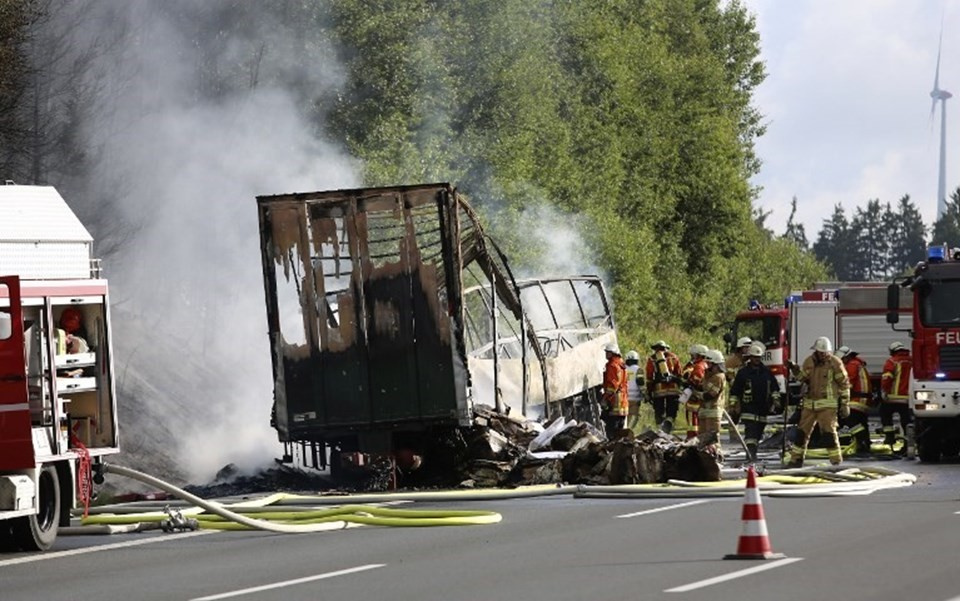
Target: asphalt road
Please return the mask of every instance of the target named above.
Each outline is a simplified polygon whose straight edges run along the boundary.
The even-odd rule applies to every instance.
[[[797,498],[763,497],[762,503],[772,549],[787,556],[782,560],[723,560],[735,550],[742,531],[742,497],[687,499],[576,499],[565,495],[517,500],[435,504],[417,503],[415,507],[489,509],[502,513],[503,521],[497,525],[425,528],[365,527],[306,535],[237,532],[61,537],[52,553],[0,555],[0,597],[3,601],[236,599],[253,601],[380,600],[394,601],[508,599],[535,600],[708,599],[712,601],[804,599],[960,601],[960,465],[923,465],[903,460],[881,464],[919,476],[912,487],[880,491],[868,496]]]

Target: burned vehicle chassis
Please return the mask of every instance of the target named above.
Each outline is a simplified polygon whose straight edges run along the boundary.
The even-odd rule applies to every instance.
[[[258,196],[262,261],[274,383],[272,424],[287,449],[285,459],[292,460],[295,451],[306,466],[326,468],[327,458],[349,453],[400,455],[440,453],[451,433],[474,426],[474,407],[484,404],[509,415],[548,419],[560,414],[597,421],[596,401],[602,379],[603,345],[616,339],[613,320],[602,281],[593,275],[516,281],[504,255],[484,232],[475,212],[453,186],[444,183],[424,185]]]

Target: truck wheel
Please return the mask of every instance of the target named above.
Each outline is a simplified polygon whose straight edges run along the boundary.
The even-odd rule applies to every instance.
[[[46,465],[41,468],[38,481],[38,514],[13,519],[11,526],[13,536],[20,548],[26,551],[44,551],[49,549],[55,541],[58,531],[60,515],[60,488],[57,473],[55,467],[51,465]]]

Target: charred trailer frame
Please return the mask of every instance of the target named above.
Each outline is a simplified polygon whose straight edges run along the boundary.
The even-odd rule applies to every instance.
[[[491,362],[483,371],[493,379],[493,390],[501,390],[500,375],[505,368],[517,395],[505,400],[493,393],[489,399],[498,410],[548,416],[564,408],[551,382],[561,353],[542,347],[552,334],[560,346],[589,338],[592,357],[603,356],[593,347],[614,339],[613,323],[602,284],[596,277],[574,278],[600,293],[602,315],[577,321],[578,334],[549,333],[564,327],[554,319],[537,329],[522,305],[526,287],[543,287],[545,280],[517,284],[503,254],[485,234],[473,209],[452,185],[437,184],[259,196],[258,203],[264,283],[274,379],[273,427],[288,448],[300,444],[305,464],[326,467],[326,447],[336,452],[392,453],[400,449],[423,450],[439,433],[473,425],[473,406],[478,401],[474,379],[478,366]],[[575,397],[599,386],[600,368],[593,362]],[[593,335],[582,333],[593,326]]]

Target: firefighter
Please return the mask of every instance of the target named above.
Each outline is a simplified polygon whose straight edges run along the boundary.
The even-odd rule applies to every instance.
[[[681,377],[685,387],[681,398],[685,408],[685,416],[688,424],[687,439],[696,438],[698,429],[698,412],[702,398],[702,386],[707,366],[705,357],[708,350],[706,346],[701,344],[693,344],[689,349],[690,359],[681,370]]]
[[[59,327],[56,332],[57,354],[68,354],[85,353],[89,351],[89,346],[86,340],[86,334],[83,324],[83,317],[81,311],[74,307],[67,307],[62,312],[58,322]]]
[[[639,365],[640,354],[635,350],[631,350],[626,355],[625,360],[627,375],[627,380],[628,414],[626,427],[631,430],[640,425],[640,405],[643,399],[644,379],[644,374]]]
[[[799,440],[791,450],[791,459],[787,467],[802,467],[811,433],[816,425],[819,425],[822,435],[827,438],[826,446],[831,464],[838,465],[843,461],[837,432],[838,416],[845,419],[849,414],[850,385],[847,372],[840,358],[834,355],[832,343],[828,337],[822,336],[817,339],[812,347],[813,353],[804,360],[802,367],[791,361],[789,366],[795,378],[806,384],[807,390],[801,405],[801,413],[798,426],[799,430]]]
[[[726,376],[728,383],[733,383],[737,372],[743,365],[747,363],[747,356],[748,350],[753,342],[751,338],[747,337],[741,337],[737,342],[736,347],[729,357],[726,358],[725,362]]]
[[[729,399],[730,413],[739,413],[740,422],[744,424],[744,439],[748,452],[748,461],[757,460],[757,451],[759,443],[763,436],[767,421],[767,416],[778,412],[781,400],[779,383],[769,368],[762,363],[764,348],[758,343],[752,343],[746,352],[747,363],[737,371],[730,389]]]
[[[655,422],[663,432],[670,434],[677,416],[679,405],[681,374],[681,366],[678,356],[670,350],[670,346],[664,340],[659,340],[651,345],[652,353],[647,359],[645,370],[647,396],[654,404]]]
[[[864,360],[860,358],[857,351],[845,346],[840,346],[835,353],[843,361],[850,383],[850,415],[841,421],[841,425],[849,428],[849,432],[856,442],[856,454],[861,455],[868,455],[871,450],[871,445],[868,421],[868,413],[871,396],[871,389],[870,376]]]
[[[900,426],[904,431],[911,420],[909,402],[909,384],[912,367],[912,360],[909,349],[898,341],[890,344],[889,349],[890,358],[884,363],[881,379],[881,402],[879,412],[884,435],[884,443],[892,448],[896,438],[893,422],[893,414],[899,414]]]
[[[719,437],[721,418],[724,410],[727,393],[727,386],[724,368],[724,358],[720,350],[708,350],[704,357],[707,366],[702,387],[702,399],[698,414],[698,427],[697,434],[701,442],[716,443],[719,448]]]
[[[602,417],[608,439],[612,439],[620,434],[624,427],[628,411],[627,382],[627,372],[625,364],[621,357],[619,348],[616,343],[608,343],[604,348],[606,360],[603,383],[603,400]]]

